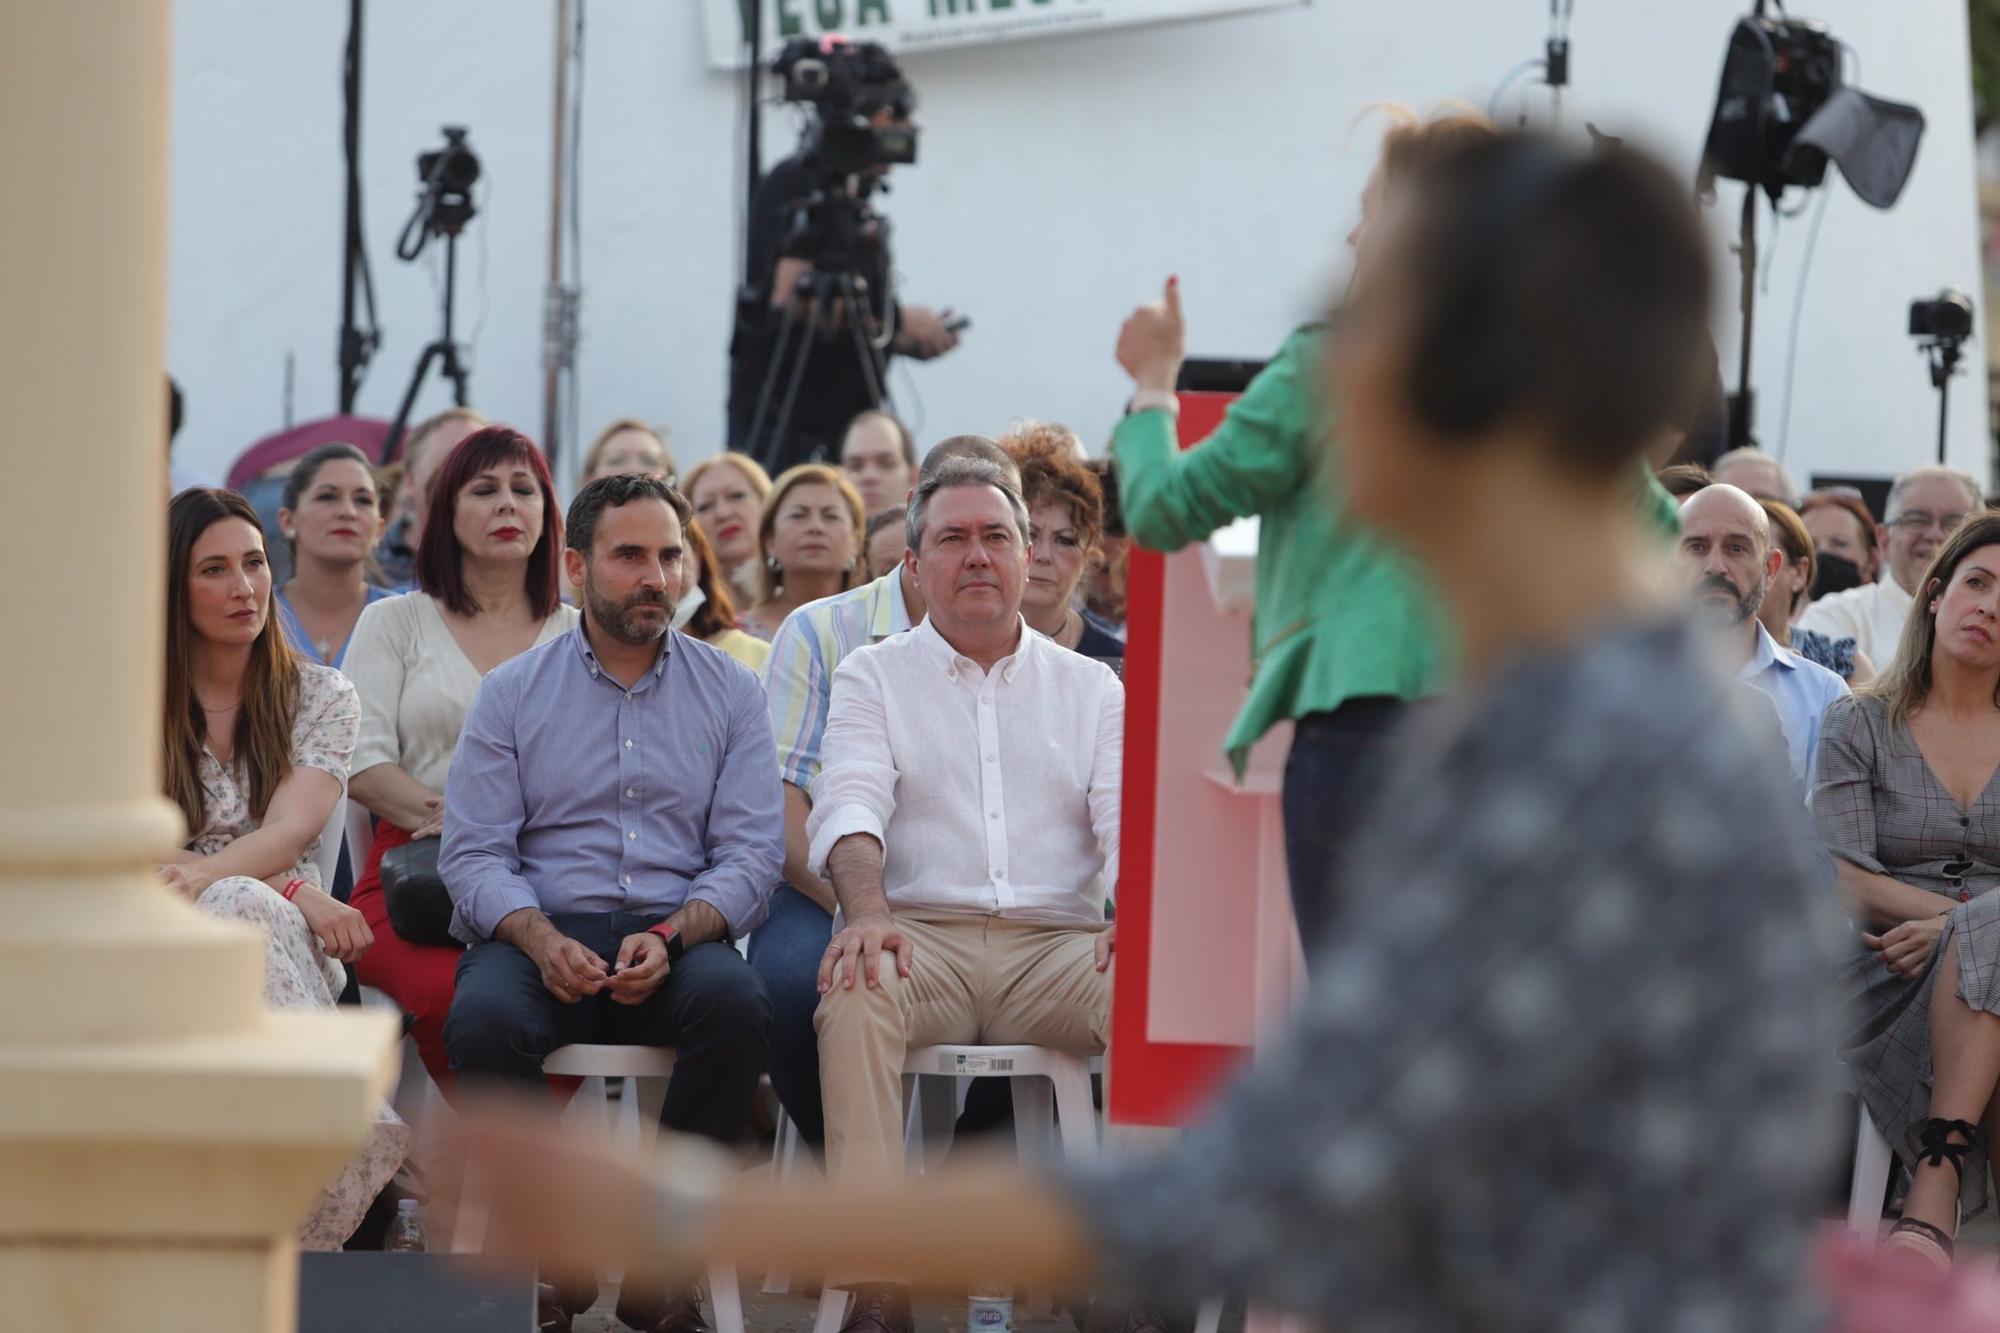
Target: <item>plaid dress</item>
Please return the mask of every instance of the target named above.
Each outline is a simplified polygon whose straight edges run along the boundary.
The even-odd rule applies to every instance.
[[[1957,902],[1938,945],[1956,949],[1959,997],[1976,1010],[2000,1014],[2000,895],[1988,892],[2000,884],[2000,783],[1991,779],[1972,808],[1962,809],[1932,772],[1908,727],[1891,723],[1886,702],[1865,695],[1836,700],[1824,718],[1812,807],[1819,836],[1834,853],[1852,864]],[[1842,1049],[1870,1115],[1907,1167],[1915,1164],[1912,1128],[1930,1116],[1932,973],[1911,981],[1897,976],[1857,939],[1840,973],[1855,1025]],[[1960,1197],[1966,1217],[1986,1204],[1988,1172],[1983,1152],[1966,1160]]]

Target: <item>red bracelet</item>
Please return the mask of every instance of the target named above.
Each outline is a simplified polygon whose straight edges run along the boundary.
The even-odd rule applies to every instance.
[[[281,892],[283,897],[287,902],[292,901],[300,888],[308,886],[308,882],[300,878],[291,878]]]

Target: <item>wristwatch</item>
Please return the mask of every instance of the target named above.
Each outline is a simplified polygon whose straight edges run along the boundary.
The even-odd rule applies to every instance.
[[[667,953],[670,962],[678,962],[684,955],[686,948],[685,941],[678,928],[669,922],[662,922],[648,929],[648,933],[659,935],[666,941]]]
[[[1173,391],[1151,388],[1140,388],[1133,393],[1128,403],[1128,414],[1148,410],[1161,410],[1177,417],[1180,405],[1177,395]]]

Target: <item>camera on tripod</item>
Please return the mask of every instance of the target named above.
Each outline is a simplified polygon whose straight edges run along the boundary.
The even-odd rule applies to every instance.
[[[1953,289],[1945,289],[1937,297],[1914,300],[1909,307],[1909,335],[1916,338],[1945,342],[1961,342],[1971,337],[1973,331],[1974,311],[1971,301],[1965,294]]]
[[[444,148],[418,154],[417,173],[420,181],[428,191],[438,194],[467,194],[480,177],[480,161],[466,142],[466,127],[448,126],[442,128],[446,139]]]
[[[915,164],[917,151],[917,130],[906,122],[914,103],[913,93],[893,59],[879,44],[830,37],[792,39],[774,60],[771,68],[783,81],[783,100],[812,107],[819,113],[807,157],[824,177],[847,177],[886,166]],[[872,116],[884,110],[892,112],[898,124],[872,124]]]

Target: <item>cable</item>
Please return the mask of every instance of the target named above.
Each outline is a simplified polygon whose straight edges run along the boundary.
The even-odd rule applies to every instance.
[[[1803,304],[1820,226],[1832,193],[1823,189],[1810,226],[1797,287],[1787,349],[1779,440],[1776,455],[1781,462],[1784,458],[1788,444],[1794,373]]]
[[[1522,75],[1530,70],[1546,70],[1546,62],[1542,57],[1536,57],[1522,62],[1509,71],[1498,84],[1490,98],[1487,107],[1488,119],[1497,120],[1499,103],[1510,88]]]

